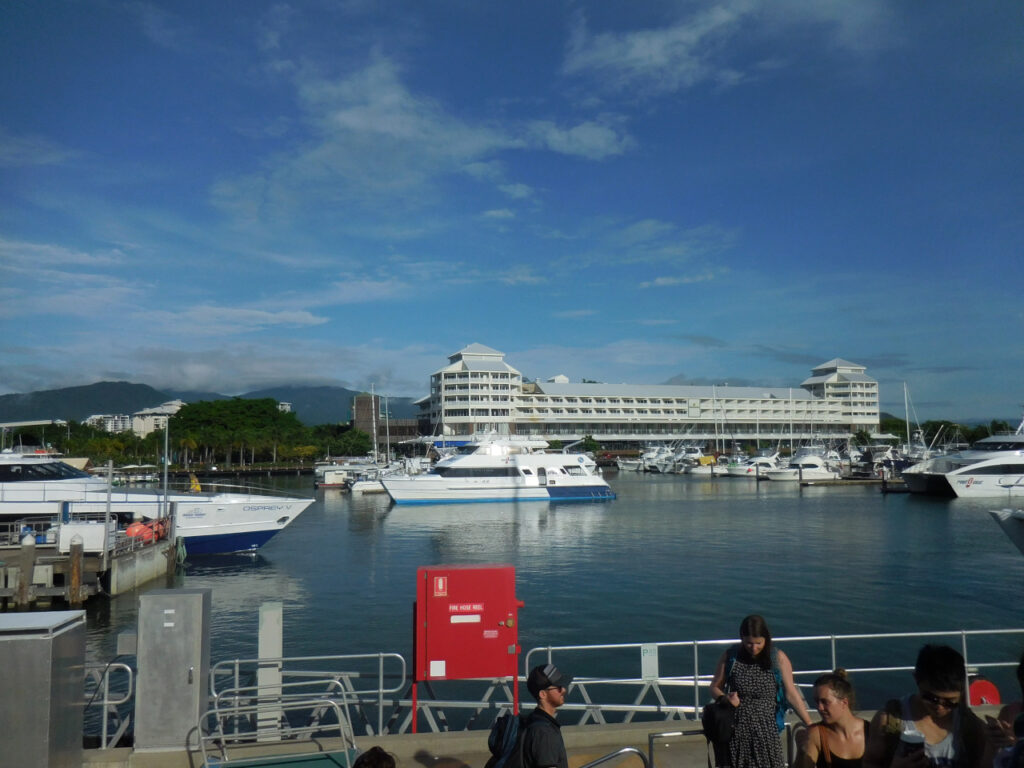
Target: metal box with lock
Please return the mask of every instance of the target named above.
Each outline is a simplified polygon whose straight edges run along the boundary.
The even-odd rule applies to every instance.
[[[135,742],[136,749],[181,749],[186,745],[189,732],[194,729],[200,715],[208,709],[209,694],[211,589],[167,589],[149,591],[139,597]]]

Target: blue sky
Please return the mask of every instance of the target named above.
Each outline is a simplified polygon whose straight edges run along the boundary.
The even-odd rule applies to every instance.
[[[0,394],[118,379],[231,394],[281,383],[335,384],[419,397],[448,355],[475,341],[500,350],[528,377],[566,376],[612,382],[798,385],[815,365],[838,356],[862,364],[881,382],[883,409],[902,413],[905,380],[919,418],[1016,418],[1024,401],[1024,12],[1018,2],[892,2],[877,0],[727,0],[723,2],[367,2],[51,2],[0,3]]]

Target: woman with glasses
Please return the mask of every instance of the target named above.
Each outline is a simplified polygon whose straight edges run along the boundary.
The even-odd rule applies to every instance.
[[[869,726],[867,722],[854,714],[855,706],[854,692],[844,669],[839,669],[816,678],[814,684],[814,701],[821,719],[820,723],[806,730],[800,752],[794,764],[796,768],[861,768]]]
[[[966,706],[966,671],[963,657],[951,647],[942,645],[926,645],[919,652],[913,673],[917,688],[915,693],[890,701],[872,720],[864,764],[865,768],[987,768],[992,765],[992,755],[985,726]]]

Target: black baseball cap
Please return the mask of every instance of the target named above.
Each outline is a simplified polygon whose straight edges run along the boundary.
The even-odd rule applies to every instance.
[[[537,666],[532,669],[527,679],[527,687],[533,698],[538,698],[540,691],[552,686],[567,688],[573,680],[572,676],[566,675],[551,664]]]

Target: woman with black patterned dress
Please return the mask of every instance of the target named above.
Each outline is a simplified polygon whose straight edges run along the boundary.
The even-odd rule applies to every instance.
[[[719,660],[710,688],[712,696],[728,700],[734,708],[734,730],[728,746],[729,765],[733,768],[784,768],[786,764],[776,720],[779,680],[785,698],[803,723],[810,725],[811,721],[804,699],[794,682],[791,662],[783,652],[772,647],[771,634],[764,619],[756,614],[744,618],[740,628],[740,643],[727,649]]]

